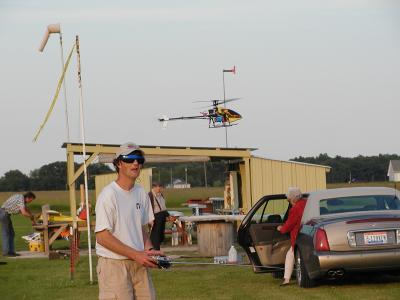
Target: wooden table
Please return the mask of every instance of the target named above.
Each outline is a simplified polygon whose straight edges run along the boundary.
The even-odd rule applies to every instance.
[[[43,233],[44,247],[46,256],[50,256],[50,247],[53,243],[60,235],[64,230],[71,228],[73,223],[72,221],[52,222],[49,221],[49,216],[48,211],[49,213],[50,208],[48,204],[42,206],[42,217],[43,223],[39,223],[32,226],[34,229]],[[78,235],[77,239],[79,245],[79,232],[87,231],[87,224],[86,220],[81,220],[77,222],[78,226]],[[91,228],[95,227],[95,221],[91,221]]]

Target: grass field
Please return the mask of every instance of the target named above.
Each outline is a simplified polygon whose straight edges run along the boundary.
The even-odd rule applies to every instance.
[[[356,276],[340,282],[327,281],[312,289],[300,289],[295,284],[283,288],[279,287],[280,280],[274,279],[268,274],[254,274],[250,268],[246,267],[208,266],[180,266],[174,266],[169,270],[152,270],[152,276],[158,299],[276,299],[324,299],[400,299],[400,277],[383,277],[376,274],[368,276]],[[69,276],[69,260],[26,259],[0,258],[0,262],[6,262],[5,266],[0,263],[0,299],[97,299],[98,288],[96,283],[90,286],[89,282],[88,259],[83,255],[78,265],[75,279],[71,280]],[[189,198],[203,198],[209,196],[222,196],[222,188],[213,188],[206,190],[200,188],[196,189],[179,191],[166,191],[169,209],[182,209],[181,203]],[[58,192],[36,192],[38,198],[31,207],[34,212],[39,212],[42,204],[49,203],[51,207],[63,212],[69,212],[68,192],[63,191]],[[30,220],[21,216],[14,216],[13,221],[16,233],[16,251],[27,250],[27,245],[20,237],[32,231]],[[68,241],[56,241],[54,245],[55,249],[68,248]],[[0,204],[4,200],[13,193],[0,193]],[[81,249],[87,246],[86,237],[82,236]],[[373,185],[384,185],[384,183],[374,183]],[[91,191],[90,198],[95,194]],[[175,252],[167,254],[181,254]],[[94,258],[94,267],[97,259]]]
[[[189,189],[166,189],[164,193],[167,200],[167,205],[169,209],[174,208],[182,208],[182,203],[191,198],[195,199],[199,198],[214,197],[219,197],[223,196],[223,187],[214,187],[206,188],[196,187]],[[28,206],[34,211],[37,212],[41,211],[41,205],[46,204],[50,204],[51,208],[63,212],[69,212],[69,195],[68,191],[35,191],[37,199]],[[12,192],[0,192],[0,203],[2,203],[9,197],[16,193]],[[91,190],[89,192],[89,201],[95,198],[95,191]],[[80,196],[79,192],[75,192],[78,205],[80,201]]]
[[[173,267],[169,270],[151,270],[152,277],[156,290],[158,299],[197,299],[201,300],[222,299],[295,299],[299,300],[318,299],[375,299],[393,300],[400,298],[400,279],[396,277],[361,276],[338,282],[324,282],[317,287],[310,289],[302,289],[293,284],[287,287],[279,287],[280,280],[274,279],[268,274],[254,274],[250,268],[245,267],[211,266],[181,266]],[[97,299],[98,288],[96,283],[92,285],[89,284],[88,265],[86,257],[82,257],[77,267],[77,271],[74,280],[69,279],[69,260],[25,259],[6,259],[7,265],[0,265],[0,298],[5,300],[38,299],[83,299],[88,300]]]

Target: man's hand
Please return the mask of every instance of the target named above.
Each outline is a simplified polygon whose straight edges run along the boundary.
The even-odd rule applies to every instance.
[[[36,220],[34,215],[32,213],[29,217],[33,226],[34,225],[36,224]]]
[[[145,267],[153,268],[157,268],[158,266],[156,261],[150,256],[153,256],[148,254],[153,253],[157,253],[161,251],[148,250],[150,251],[136,251],[133,257],[131,257],[132,259],[141,265]],[[156,255],[158,254],[153,254]]]
[[[278,225],[280,226],[277,226],[277,230],[280,231],[282,227],[282,225]]]

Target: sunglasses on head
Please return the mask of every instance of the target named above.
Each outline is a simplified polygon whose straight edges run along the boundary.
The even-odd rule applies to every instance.
[[[131,154],[132,155],[122,155],[121,157],[121,161],[123,161],[125,163],[133,163],[135,161],[139,162],[137,163],[143,165],[145,161],[145,158],[143,156]]]

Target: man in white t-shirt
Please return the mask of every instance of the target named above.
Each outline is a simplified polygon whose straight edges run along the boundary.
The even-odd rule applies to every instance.
[[[114,162],[118,175],[117,180],[106,186],[99,195],[96,205],[96,252],[99,257],[97,268],[99,287],[99,299],[155,299],[155,291],[147,267],[154,268],[158,266],[152,256],[163,255],[162,252],[154,250],[147,232],[148,225],[154,218],[148,195],[142,187],[135,182],[145,161],[144,154],[137,145],[129,142],[120,146]]]

